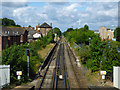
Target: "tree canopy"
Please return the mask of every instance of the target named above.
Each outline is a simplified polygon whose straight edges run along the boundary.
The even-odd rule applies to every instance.
[[[6,18],[4,18],[0,20],[2,20],[2,25],[5,26],[10,26],[21,27],[21,26],[17,24],[17,26],[14,20]]]
[[[61,36],[61,32],[59,28],[55,27],[53,30],[54,33],[58,33],[56,34],[60,37]]]
[[[116,39],[116,41],[119,41],[120,43],[120,28],[118,27],[117,27],[114,32],[114,35]]]

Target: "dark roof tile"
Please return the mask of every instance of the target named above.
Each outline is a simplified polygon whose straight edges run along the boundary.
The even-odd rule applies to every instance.
[[[38,27],[42,28],[53,28],[45,22],[43,24]]]

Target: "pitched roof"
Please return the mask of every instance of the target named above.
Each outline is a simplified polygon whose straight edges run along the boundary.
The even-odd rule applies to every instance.
[[[10,36],[23,35],[25,31],[25,29],[21,27],[2,27],[2,36]]]
[[[34,29],[30,28],[26,30],[30,31],[28,33],[28,39],[33,39],[33,34],[37,33],[36,32]]]
[[[43,24],[38,27],[42,28],[53,28],[45,22]]]

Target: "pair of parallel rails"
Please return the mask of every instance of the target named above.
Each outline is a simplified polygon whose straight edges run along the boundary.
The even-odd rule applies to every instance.
[[[64,88],[66,90],[68,89],[69,90],[69,84],[68,80],[67,71],[66,65],[64,59],[65,59],[64,56],[64,43],[62,43],[62,39],[61,38],[57,44],[56,48],[54,49],[53,54],[52,54],[47,66],[46,65],[46,69],[42,79],[40,83],[40,85],[38,89],[39,90],[40,90],[42,86],[46,76],[48,70],[52,60],[53,60],[54,54],[57,50],[59,44],[59,48],[57,56],[56,61],[54,72],[52,82],[52,88],[51,86],[52,90],[55,90],[53,89],[57,90],[59,83],[58,82],[62,79],[59,79],[59,76],[62,69],[62,74],[63,78],[64,82],[63,80],[64,84],[62,82],[62,88]]]

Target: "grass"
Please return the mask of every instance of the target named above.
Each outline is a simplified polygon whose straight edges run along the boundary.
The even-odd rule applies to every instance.
[[[53,43],[48,44],[44,49],[38,51],[38,53],[42,58],[46,58],[45,57],[47,54],[55,44]]]

